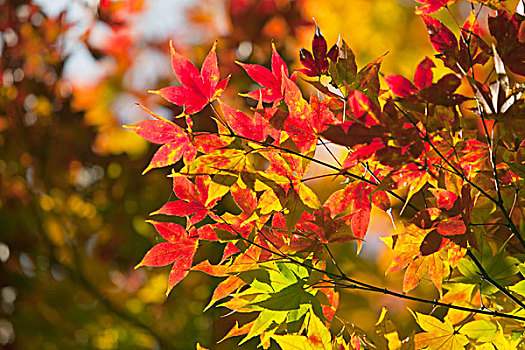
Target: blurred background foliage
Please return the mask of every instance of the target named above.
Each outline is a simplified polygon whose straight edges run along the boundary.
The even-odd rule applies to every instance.
[[[171,187],[167,168],[139,176],[156,148],[121,127],[147,118],[136,103],[142,103],[168,119],[182,111],[146,91],[177,83],[169,65],[168,41],[172,39],[176,48],[199,66],[214,40],[218,38],[219,64],[222,76],[232,74],[228,98],[231,104],[240,107],[247,103],[236,94],[255,88],[234,60],[269,65],[272,40],[291,68],[298,68],[298,49],[303,46],[309,48],[314,29],[314,17],[331,46],[342,35],[354,51],[361,66],[388,51],[382,71],[412,77],[416,64],[426,55],[433,55],[423,24],[414,14],[415,3],[410,0],[199,0],[64,0],[58,1],[0,0],[0,348],[5,349],[191,349],[196,342],[214,349],[233,349],[236,339],[215,345],[237,321],[246,321],[246,315],[222,317],[225,311],[215,307],[202,313],[218,280],[194,272],[165,298],[167,269],[132,269],[158,238],[146,222],[148,214],[170,199]],[[377,237],[388,235],[393,229],[389,219],[378,214],[373,217],[369,237],[359,258],[351,244],[338,246],[341,266],[353,277],[394,289],[399,289],[401,274],[383,275],[390,258]],[[387,306],[405,336],[414,328],[405,303],[385,296],[343,292],[338,316],[366,328],[375,324],[381,306]],[[341,185],[333,182],[315,182],[314,189],[321,194],[324,188]],[[220,255],[220,246],[211,245],[201,248],[208,254]],[[418,293],[433,294],[430,283],[418,287]],[[468,15],[470,8],[452,7],[459,17]],[[203,110],[200,127],[204,128],[209,111]]]

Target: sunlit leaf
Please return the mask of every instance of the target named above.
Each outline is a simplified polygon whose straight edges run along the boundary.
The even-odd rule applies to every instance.
[[[174,263],[169,275],[168,285],[166,295],[170,293],[174,286],[180,282],[188,273],[191,267],[194,255],[197,249],[198,242],[197,238],[189,237],[188,233],[182,226],[172,223],[165,223],[150,221],[155,227],[158,232],[168,242],[163,242],[156,245],[148,251],[142,260],[135,268],[143,266],[164,266]]]
[[[172,64],[175,74],[183,86],[171,86],[156,90],[149,91],[161,96],[169,102],[179,106],[186,106],[185,112],[191,115],[202,110],[206,105],[219,97],[225,89],[228,82],[229,78],[223,79],[221,82],[217,63],[216,50],[216,41],[203,63],[201,72],[190,62],[175,50],[172,42],[170,42]]]
[[[476,320],[465,324],[459,329],[459,333],[467,336],[470,338],[475,339],[481,342],[489,342],[495,337],[498,330],[498,326],[494,323],[487,320]]]
[[[443,322],[434,317],[416,312],[412,312],[419,326],[423,329],[424,332],[415,335],[415,340],[416,348],[426,348],[430,350],[458,350],[465,349],[465,345],[469,343],[467,337],[456,332],[452,324],[447,319]]]
[[[423,5],[423,6],[417,8],[416,13],[417,14],[431,14],[438,11],[444,7],[459,0],[415,0],[419,3]]]

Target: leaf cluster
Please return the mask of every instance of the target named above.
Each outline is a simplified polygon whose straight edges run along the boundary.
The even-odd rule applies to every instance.
[[[292,74],[273,45],[270,69],[257,65],[238,63],[261,88],[242,95],[258,104],[251,110],[242,111],[230,106],[221,96],[229,79],[220,80],[215,44],[199,70],[172,48],[172,67],[182,86],[172,86],[153,92],[185,109],[181,115],[182,127],[143,108],[153,119],[128,127],[146,139],[161,145],[146,170],[170,166],[175,198],[153,213],[186,218],[183,225],[167,222],[152,222],[165,241],[152,248],[138,266],[172,265],[167,293],[193,269],[224,279],[215,290],[208,307],[225,299],[220,305],[236,312],[257,314],[253,321],[233,328],[225,337],[245,335],[239,344],[258,336],[264,349],[274,341],[284,349],[341,348],[437,349],[512,348],[523,345],[524,313],[523,273],[525,246],[524,219],[525,132],[520,121],[524,116],[522,92],[524,16],[512,12],[500,3],[483,4],[497,10],[488,20],[488,33],[482,31],[475,9],[458,29],[458,35],[430,13],[447,10],[453,1],[424,0],[417,12],[425,25],[436,54],[434,60],[426,56],[416,68],[413,81],[399,75],[381,76],[382,56],[359,69],[349,45],[342,39],[330,48],[317,26],[310,51],[302,49],[299,54],[303,68]],[[401,203],[396,233],[383,239],[396,255],[386,272],[405,270],[401,293],[362,282],[346,274],[329,248],[344,241],[355,241],[358,253],[365,241],[374,207],[392,216],[397,203]],[[402,340],[383,310],[373,335],[345,323],[337,335],[328,331],[338,306],[340,290],[366,291],[443,307],[442,317],[413,312],[421,331]],[[325,177],[342,178],[341,188],[323,196],[324,200],[308,186],[308,173],[313,162],[326,168]],[[225,249],[217,265],[206,261],[193,265],[192,260],[200,244],[217,241]],[[407,294],[428,277],[439,291],[439,300],[424,299]],[[206,107],[215,122],[214,130],[195,130],[194,115]],[[303,78],[316,91],[306,98],[296,81]],[[433,70],[440,60],[449,73],[435,80]],[[337,165],[317,157],[315,152],[325,147]],[[330,153],[335,144],[344,150],[342,158]],[[218,207],[229,200],[235,204],[224,211]]]

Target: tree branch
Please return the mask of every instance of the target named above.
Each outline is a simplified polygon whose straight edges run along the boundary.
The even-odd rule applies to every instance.
[[[501,211],[504,217],[508,223],[509,227],[512,232],[518,239],[523,248],[525,248],[525,239],[521,235],[519,231],[508,214],[504,206],[502,201],[496,199],[489,194],[483,189],[475,183],[469,179],[461,172],[441,153],[430,139],[430,137],[419,128],[409,115],[409,114],[396,104],[396,108],[401,112],[418,131],[421,136],[421,138],[424,142],[428,143],[431,147],[438,155],[450,168],[452,172],[477,190],[496,205]]]

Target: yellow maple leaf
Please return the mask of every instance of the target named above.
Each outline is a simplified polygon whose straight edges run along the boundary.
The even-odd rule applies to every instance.
[[[469,343],[468,338],[455,330],[453,324],[447,319],[443,322],[434,317],[416,312],[415,313],[410,310],[417,322],[424,332],[415,335],[415,344],[417,349],[421,349],[425,348],[429,350],[463,350],[465,345]]]

